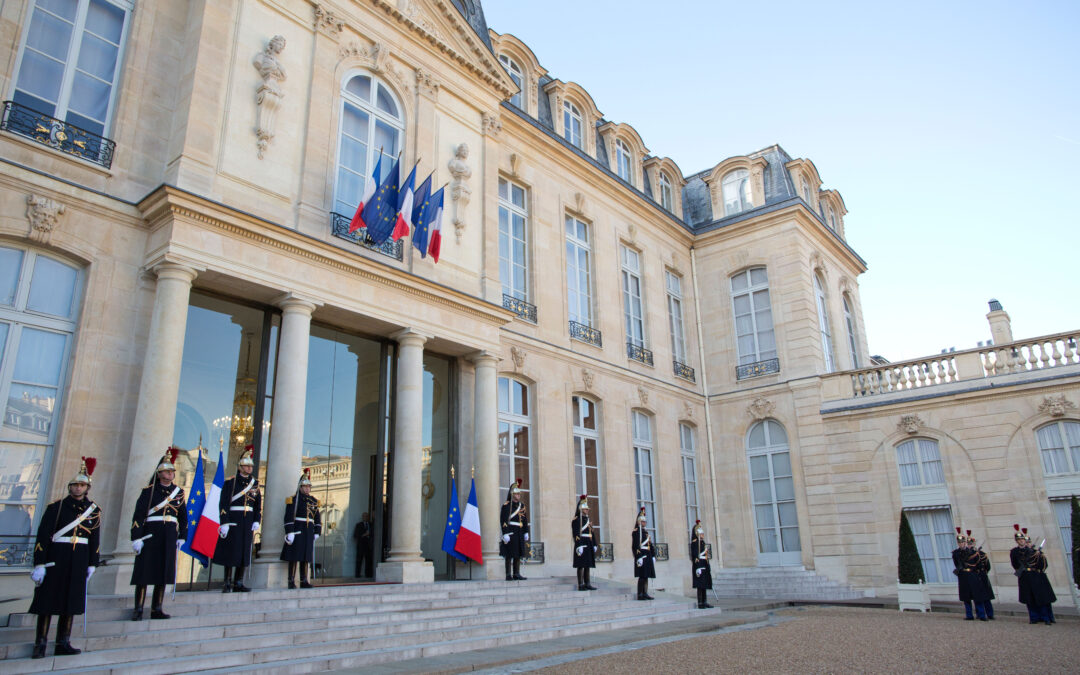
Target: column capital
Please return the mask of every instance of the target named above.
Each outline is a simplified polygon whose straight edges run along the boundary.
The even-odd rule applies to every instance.
[[[492,352],[482,350],[468,354],[465,358],[477,367],[483,367],[485,366],[495,368],[501,359]]]
[[[166,279],[182,281],[190,285],[198,275],[199,270],[189,265],[177,262],[165,261],[152,266],[151,270],[159,281]]]
[[[284,313],[298,313],[310,316],[316,308],[322,305],[322,303],[303,295],[289,292],[281,295],[274,300],[274,305],[281,309]]]
[[[409,345],[414,346],[421,346],[434,336],[429,335],[413,328],[406,328],[391,334],[390,338],[394,340],[403,346]]]

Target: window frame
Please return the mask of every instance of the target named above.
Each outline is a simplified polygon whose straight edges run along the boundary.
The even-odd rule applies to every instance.
[[[1050,422],[1039,425],[1034,431],[1037,447],[1044,477],[1062,477],[1080,474],[1080,445],[1074,446],[1070,444],[1068,431],[1069,427],[1075,427],[1078,436],[1080,436],[1080,421],[1072,419],[1056,419]],[[1047,448],[1043,446],[1041,431],[1056,426],[1058,439],[1061,443],[1061,447]],[[1066,470],[1049,472],[1047,458],[1053,456],[1048,453],[1060,449]],[[1058,461],[1053,459],[1052,464],[1058,465]]]
[[[501,52],[498,57],[500,63],[507,72],[511,79],[519,86],[519,91],[510,97],[509,102],[518,108],[524,110],[523,102],[526,86],[526,80],[523,67],[519,64],[513,56],[506,52]],[[518,80],[514,80],[516,74]]]
[[[624,329],[626,342],[640,348],[648,348],[647,329],[645,321],[646,311],[644,292],[644,283],[641,271],[641,252],[624,244],[620,244],[620,275],[623,299]],[[636,297],[632,292],[632,285],[636,281],[637,290]],[[633,335],[635,326],[640,332],[640,337]],[[637,306],[637,315],[633,311],[633,304],[636,300]],[[636,265],[631,264],[628,256],[633,256]]]
[[[660,519],[658,511],[659,499],[656,480],[657,470],[656,461],[654,421],[652,415],[640,410],[631,410],[631,434],[634,465],[636,511],[645,506],[647,519],[646,528],[654,542],[660,541]],[[649,436],[639,436],[639,422],[643,422]],[[643,494],[643,489],[648,486],[648,499]],[[647,458],[648,472],[642,469]]]
[[[674,212],[674,191],[673,182],[665,171],[658,171],[658,191],[662,208],[670,212]]]
[[[674,272],[666,269],[665,274],[665,287],[667,300],[669,321],[669,329],[671,336],[673,359],[688,366],[688,356],[686,343],[685,324],[683,312],[683,298],[681,288],[682,278]],[[678,288],[673,288],[673,280]]]
[[[858,352],[857,329],[855,323],[854,313],[851,310],[848,293],[841,293],[844,317],[849,339],[850,356],[853,370],[860,368]]]
[[[510,439],[514,437],[513,429],[517,427],[525,429],[529,454],[524,458],[528,475],[524,477],[522,490],[525,494],[526,507],[530,514],[536,513],[539,504],[530,501],[533,494],[540,494],[534,482],[535,466],[533,460],[536,450],[535,435],[533,431],[533,414],[535,402],[533,388],[528,382],[508,375],[499,375],[497,379],[497,422],[500,428],[499,435],[502,435],[501,427],[504,423],[510,426],[511,434]],[[500,467],[500,478],[502,473],[501,466],[505,457],[509,468],[509,479],[501,483],[508,486],[518,478],[517,466],[520,456],[515,452],[517,445],[510,440],[507,444],[508,453],[503,453],[501,443],[498,452]],[[514,385],[522,387],[525,391],[526,412],[522,414],[513,411]],[[535,536],[539,541],[539,532],[540,518],[534,515],[530,515],[530,521],[533,527]],[[503,381],[507,383],[508,402],[511,409],[503,409]]]
[[[820,337],[824,360],[825,372],[831,373],[836,371],[836,360],[832,342],[832,335],[828,312],[828,304],[821,275],[816,270],[813,274],[813,282],[819,325]]]
[[[503,293],[519,300],[531,303],[531,268],[530,264],[531,250],[529,243],[529,202],[530,196],[528,188],[500,175],[498,182],[499,238],[500,280]],[[523,223],[523,238],[519,239],[514,235],[512,226],[515,216],[521,218]],[[513,272],[515,266],[522,269],[524,289],[517,289]],[[520,262],[513,258],[514,245],[515,241],[521,241],[524,259]],[[519,188],[523,194],[523,204],[519,206],[513,202],[513,188]],[[502,266],[505,259],[511,272],[510,280],[502,279]],[[508,245],[505,249],[512,254],[509,259],[504,258],[503,236],[508,237]],[[507,222],[510,231],[504,232],[502,214],[505,209],[507,213]],[[508,199],[503,197],[501,187],[506,184]]]
[[[360,193],[355,195],[358,200],[370,173],[361,174],[349,167],[343,167],[342,156],[345,146],[343,139],[345,132],[346,106],[351,105],[368,116],[365,156],[365,170],[371,172],[378,161],[378,151],[375,146],[376,126],[377,121],[382,121],[397,130],[397,148],[390,150],[382,149],[381,158],[392,160],[405,150],[407,139],[407,115],[403,100],[389,84],[374,74],[362,69],[350,69],[342,79],[338,92],[338,125],[336,137],[337,148],[334,154],[332,210],[350,218],[358,206],[342,198],[343,185],[340,177],[342,168],[359,177]],[[370,101],[363,101],[347,90],[349,84],[356,76],[369,78],[371,95]],[[385,90],[400,112],[400,116],[396,119],[378,108],[378,92],[380,88]],[[388,173],[393,166],[384,163],[383,171]],[[343,213],[338,206],[346,207]]]
[[[750,210],[753,206],[750,182],[750,172],[744,168],[736,168],[724,174],[721,180],[721,201],[723,205],[724,217],[735,215]],[[729,203],[728,194],[730,185],[736,185],[734,195],[737,199],[737,208],[729,210]]]
[[[767,266],[757,266],[747,268],[729,277],[735,332],[737,364],[742,365],[756,363],[778,357],[778,348],[768,275]],[[748,358],[751,354],[743,354],[739,343],[738,322],[740,316],[736,303],[736,299],[744,295],[748,296],[750,303],[750,311],[748,315],[752,325],[752,332],[747,335],[753,336],[754,344],[753,358]],[[755,294],[764,291],[769,302],[769,319],[770,325],[767,330],[762,330],[758,325],[758,315],[764,310],[757,308],[755,301]],[[774,345],[771,352],[771,356],[766,356],[770,351],[763,351],[761,347],[761,335],[768,332],[772,332]],[[734,286],[736,278],[746,274],[747,285],[745,289],[737,291]],[[765,274],[765,282],[757,284],[753,284],[753,274],[754,270],[762,270]]]
[[[679,422],[680,442],[680,456],[683,474],[684,498],[687,521],[687,532],[692,531],[695,523],[700,517],[700,503],[698,487],[696,460],[696,445],[695,428],[684,422]],[[691,499],[691,490],[693,495]]]
[[[569,100],[563,100],[563,138],[572,145],[581,150],[585,150],[585,118],[578,106]],[[574,138],[574,127],[573,122],[577,121],[577,139]]]
[[[930,437],[920,436],[911,438],[905,438],[894,446],[894,454],[901,490],[917,490],[925,488],[938,488],[945,487],[948,482],[938,440]],[[904,466],[916,466],[919,483],[905,485],[905,473]],[[901,462],[901,449],[911,443],[915,453],[915,462]],[[929,482],[927,464],[937,463],[941,479],[937,482]],[[924,442],[932,445],[936,453],[936,458],[927,458],[923,452]]]
[[[571,396],[571,432],[574,464],[573,466],[575,485],[584,489],[575,490],[577,495],[585,494],[590,504],[591,514],[595,529],[595,542],[603,542],[604,519],[606,515],[604,498],[603,451],[601,436],[600,403],[594,399],[576,394]],[[584,427],[586,406],[579,404],[577,408],[579,414],[574,418],[573,414],[575,401],[586,402],[592,407],[595,429]],[[586,464],[585,445],[587,440],[594,440],[596,449],[596,466]],[[597,494],[590,494],[588,488],[588,471],[595,471]],[[581,451],[578,453],[577,442],[581,438]],[[581,481],[579,486],[577,480]]]
[[[567,307],[569,320],[590,327],[595,327],[596,318],[595,296],[593,292],[594,277],[592,248],[591,243],[593,236],[591,224],[569,213],[564,218],[564,237],[566,256],[567,290]],[[571,247],[575,253],[583,251],[586,261],[585,267],[581,268],[577,263],[577,255],[571,257]],[[579,313],[580,307],[575,310],[575,305],[580,305],[583,297],[588,314],[584,317]],[[572,289],[569,279],[571,266],[577,271],[575,284]],[[578,225],[583,226],[587,239],[583,240],[577,235]],[[581,274],[585,274],[584,288],[579,287]],[[572,221],[575,225],[573,235],[569,230],[568,225]],[[571,294],[577,294],[576,302],[572,299]]]
[[[928,536],[934,555],[932,559],[936,564],[932,575],[927,568],[928,561],[924,550],[919,550],[919,555],[928,584],[951,584],[954,578],[952,574],[953,563],[951,555],[955,535],[953,514],[951,506],[947,504],[933,506],[903,509],[911,527],[918,547],[919,537]],[[944,512],[948,514],[949,524],[947,529],[943,526],[935,529],[933,513]],[[930,525],[928,533],[916,532],[920,528],[917,524],[915,514],[924,514]]]
[[[633,152],[625,141],[617,138],[614,143],[615,149],[615,165],[616,173],[620,178],[628,183],[632,183],[634,178],[633,167]]]

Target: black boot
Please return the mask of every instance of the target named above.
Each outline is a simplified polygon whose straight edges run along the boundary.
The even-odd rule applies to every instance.
[[[136,586],[134,598],[134,609],[132,617],[132,621],[140,621],[143,616],[143,608],[145,599],[146,587],[145,585]]]
[[[520,574],[521,558],[513,558],[513,580],[525,580],[528,579]]]
[[[172,616],[163,612],[163,604],[165,592],[165,585],[155,585],[153,591],[151,607],[151,619],[168,619]]]
[[[60,615],[58,620],[56,642],[54,650],[54,655],[58,656],[63,655],[75,655],[80,654],[82,650],[73,647],[70,643],[70,637],[73,621],[73,615]]]
[[[706,609],[713,607],[707,603],[706,589],[702,588],[698,588],[697,591],[698,609]]]
[[[577,568],[576,571],[578,591],[585,591],[584,572],[583,568]]]
[[[35,659],[44,658],[46,650],[48,633],[51,621],[51,614],[39,615],[38,614],[34,645],[31,658]]]
[[[513,580],[512,572],[511,570],[512,564],[511,559],[508,557],[504,559],[505,573],[505,580],[509,581]]]
[[[590,568],[584,568],[583,571],[584,584],[587,591],[597,590],[597,588],[591,585],[591,575]]]
[[[233,590],[231,578],[232,568],[227,566],[224,569],[224,577],[222,589],[222,593],[229,593]]]
[[[300,564],[300,582],[299,587],[302,589],[309,589],[313,587],[308,580],[308,563],[302,562]]]
[[[297,587],[295,583],[296,569],[298,563],[291,561],[288,564],[288,589],[296,589]]]
[[[653,600],[654,598],[647,593],[648,579],[643,577],[640,581],[641,587],[642,600]]]
[[[641,601],[646,600],[645,591],[645,579],[641,578],[637,578],[637,600]]]
[[[250,592],[251,589],[245,586],[242,581],[244,575],[245,567],[236,567],[234,574],[233,591],[238,592]]]

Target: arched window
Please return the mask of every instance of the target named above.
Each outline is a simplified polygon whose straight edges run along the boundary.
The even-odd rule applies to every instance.
[[[699,507],[696,476],[696,454],[694,430],[689,424],[679,423],[680,437],[680,452],[682,463],[687,524],[688,532],[692,529],[695,522],[699,517]]]
[[[819,274],[815,273],[813,280],[817,310],[819,318],[819,326],[824,357],[825,370],[832,373],[835,369],[835,363],[827,304],[824,288]]]
[[[632,166],[631,162],[632,154],[628,145],[623,140],[616,140],[615,145],[616,165],[617,173],[625,182],[632,182]]]
[[[805,176],[801,176],[801,186],[802,196],[809,206],[811,199],[810,186],[809,182]]]
[[[401,106],[390,89],[376,78],[360,74],[349,78],[341,92],[342,105],[334,207],[335,212],[351,217],[355,211],[362,195],[366,181],[378,160],[380,149],[383,160],[380,180],[391,170],[393,160],[404,147],[404,114]]]
[[[564,100],[563,114],[564,138],[573,145],[579,148],[583,148],[583,120],[582,115],[578,108],[572,103]]]
[[[801,560],[801,544],[798,523],[793,476],[787,437],[783,427],[776,420],[764,420],[752,426],[747,437],[747,449],[755,523],[757,536],[759,565],[778,565],[799,564]]]
[[[597,404],[590,400],[579,396],[572,396],[572,430],[574,446],[574,467],[575,495],[586,495],[590,506],[591,519],[595,526],[595,542],[602,542],[603,511],[604,501],[601,495],[599,449],[600,440],[597,410]]]
[[[739,365],[745,365],[776,358],[777,354],[773,324],[767,273],[764,266],[747,270],[732,277],[731,282]]]
[[[498,444],[500,485],[506,486],[521,478],[522,500],[526,505],[527,513],[534,514],[530,496],[534,490],[531,475],[533,448],[531,436],[530,390],[527,384],[508,377],[498,377],[498,416],[499,438]],[[539,525],[540,519],[534,515],[534,524]]]
[[[0,422],[0,500],[5,514],[0,531],[0,540],[7,549],[8,564],[31,564],[32,558],[31,523],[45,495],[44,489],[55,443],[71,349],[79,311],[82,280],[82,271],[63,261],[32,249],[0,246],[0,398],[5,408]]]
[[[752,207],[750,189],[749,172],[744,169],[738,169],[725,175],[722,181],[722,189],[724,204],[724,215],[729,216],[739,213]]]
[[[939,485],[944,485],[945,479],[937,441],[925,438],[918,438],[905,441],[896,446],[897,461],[900,474],[901,488],[906,488]]]
[[[860,368],[858,354],[856,326],[848,294],[844,293],[842,297],[845,324],[847,329],[851,363],[853,368]]]
[[[664,172],[659,172],[659,193],[661,206],[668,211],[674,211],[674,195],[671,178]]]
[[[1080,472],[1080,422],[1072,421],[1058,421],[1043,426],[1036,430],[1036,434],[1042,460],[1044,475],[1054,475]]]
[[[836,223],[835,216],[834,212],[831,206],[826,202],[824,205],[824,213],[823,217],[829,227],[835,231],[836,227]]]
[[[508,73],[513,81],[518,86],[519,91],[510,98],[509,102],[518,108],[523,109],[522,101],[523,103],[524,80],[523,71],[516,61],[506,54],[500,54],[498,58],[500,62]]]
[[[653,438],[652,421],[649,415],[639,411],[632,411],[632,429],[635,479],[637,503],[638,508],[645,507],[647,521],[646,528],[649,532],[653,541],[658,541],[657,518],[656,510],[658,501],[655,490],[655,456]]]

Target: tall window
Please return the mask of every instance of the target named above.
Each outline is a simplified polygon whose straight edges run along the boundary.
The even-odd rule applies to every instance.
[[[687,525],[688,532],[692,529],[695,522],[699,517],[699,508],[696,475],[696,456],[694,430],[690,425],[680,423],[679,427],[680,433],[680,451],[682,463]]]
[[[896,450],[902,488],[941,485],[945,483],[945,479],[937,441],[930,439],[920,438],[905,441],[896,446]]]
[[[17,103],[99,135],[104,135],[110,124],[127,20],[132,4],[125,0],[38,0],[34,7],[21,56],[13,99]]]
[[[654,458],[653,437],[650,417],[642,412],[632,411],[634,465],[637,501],[638,508],[644,507],[647,519],[646,528],[649,532],[653,541],[658,541],[656,509],[656,498],[654,484]]]
[[[621,250],[623,300],[627,343],[639,347],[645,347],[642,293],[640,270],[640,253],[622,245]]]
[[[835,359],[832,344],[832,340],[826,298],[823,286],[819,275],[815,273],[813,280],[817,310],[819,319],[819,325],[826,372],[833,372],[835,369]]]
[[[31,524],[43,496],[42,489],[51,460],[62,403],[63,388],[78,314],[82,273],[77,268],[33,250],[0,246],[0,401],[4,401],[4,413],[0,421],[0,499],[4,515],[0,520],[0,548],[8,548],[8,564],[31,564],[32,554]]]
[[[600,493],[599,460],[599,437],[596,404],[588,399],[574,395],[572,399],[574,458],[575,495],[586,494],[590,507],[591,520],[595,525],[595,542],[603,542],[601,528],[603,523],[602,514],[603,501]]]
[[[518,87],[519,91],[510,98],[510,103],[519,108],[523,109],[522,102],[522,94],[524,87],[524,80],[522,68],[509,56],[505,54],[500,54],[498,58],[500,62],[508,73],[513,81]]]
[[[665,277],[668,303],[669,323],[671,336],[673,359],[681,363],[687,363],[685,336],[683,318],[681,283],[681,278],[677,275],[670,271],[665,271]]]
[[[751,427],[747,439],[747,449],[755,523],[758,543],[758,559],[760,565],[783,565],[798,564],[801,559],[801,540],[798,524],[791,458],[786,433],[782,425],[774,420],[764,420]]]
[[[671,178],[664,172],[659,172],[659,190],[661,207],[669,211],[674,211],[674,195]]]
[[[844,317],[847,332],[852,368],[860,368],[859,364],[856,329],[854,317],[848,295],[845,293],[842,298]]]
[[[529,514],[533,512],[530,497],[532,491],[531,474],[531,426],[529,392],[528,386],[514,379],[500,376],[498,383],[499,464],[500,476],[500,485],[505,486],[521,478],[522,500],[526,505]]]
[[[631,159],[632,155],[630,149],[626,143],[621,140],[616,140],[615,144],[616,166],[619,177],[628,182],[632,182],[632,176]]]
[[[744,365],[777,357],[769,293],[767,272],[764,266],[747,270],[732,277],[731,281],[739,364]]]
[[[355,75],[347,81],[342,91],[342,108],[334,211],[352,217],[362,195],[367,178],[381,155],[383,159],[380,180],[388,174],[396,157],[404,145],[404,124],[402,108],[390,90],[378,80],[366,75]]]
[[[728,216],[739,213],[752,207],[748,170],[738,169],[725,175],[722,181],[722,191],[724,203],[724,215]]]
[[[568,101],[564,101],[563,112],[564,138],[573,145],[579,148],[583,148],[583,127],[582,116],[579,110],[575,105]]]
[[[588,326],[592,326],[591,262],[591,250],[588,224],[568,215],[566,219],[566,243],[568,306],[569,320]]]
[[[1036,431],[1037,440],[1040,450],[1045,475],[1050,475],[1080,472],[1080,423],[1073,421],[1060,421],[1043,426]]]
[[[1070,552],[1074,550],[1071,529],[1071,499],[1053,499],[1051,503],[1058,524],[1063,546],[1062,551],[1066,552],[1065,557],[1070,574],[1070,578],[1072,578],[1073,558]]]
[[[526,193],[524,188],[505,179],[499,178],[499,246],[500,276],[504,294],[524,301],[529,301],[528,282],[527,214]]]
[[[954,544],[954,528],[949,507],[920,510],[904,510],[915,539],[927,583],[951,583],[954,578],[952,572],[954,565],[951,556]]]

